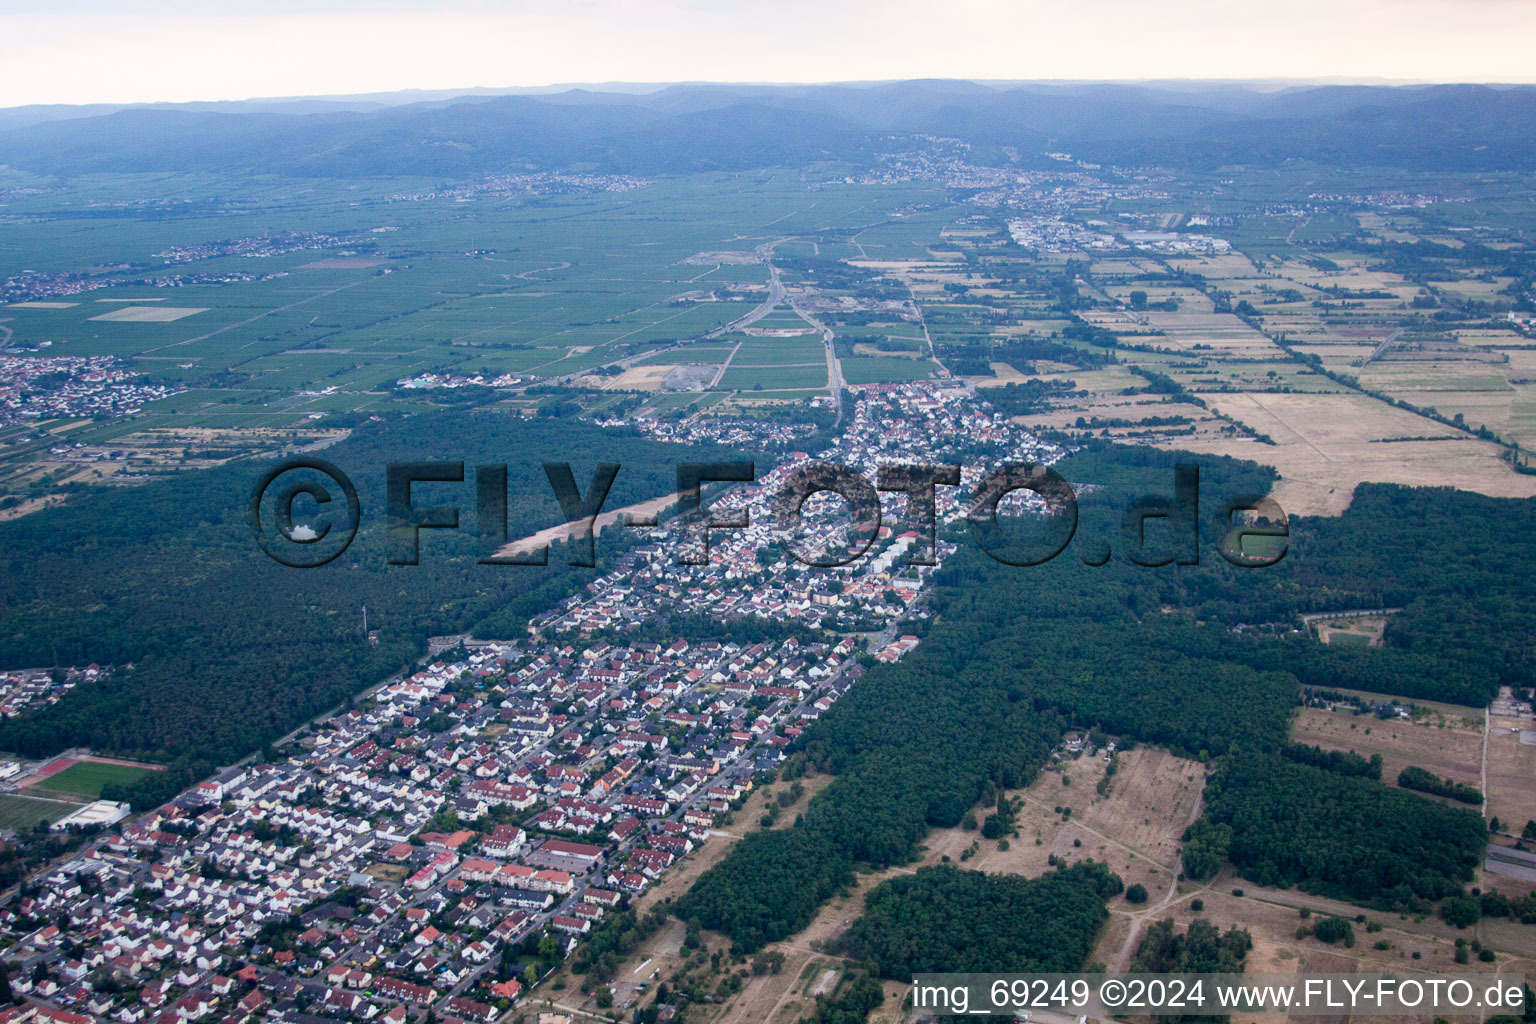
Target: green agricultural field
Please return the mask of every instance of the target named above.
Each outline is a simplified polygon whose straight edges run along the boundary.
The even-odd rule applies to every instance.
[[[826,347],[819,339],[803,338],[783,339],[752,339],[743,343],[732,361],[733,365],[787,365],[825,361]]]
[[[1355,218],[1347,214],[1323,212],[1311,216],[1306,222],[1296,229],[1292,237],[1294,241],[1301,243],[1329,243],[1359,231],[1359,225]]]
[[[691,407],[705,397],[705,393],[681,392],[675,392],[655,395],[646,401],[642,408],[643,412],[655,415],[662,415]]]
[[[791,237],[872,224],[945,196],[937,185],[896,186],[873,197],[866,187],[819,186],[811,202],[799,174],[766,172],[745,188],[738,176],[705,174],[660,179],[635,190],[456,201],[436,194],[441,184],[408,179],[344,184],[315,180],[252,179],[238,183],[203,175],[89,175],[6,201],[5,251],[39,273],[80,273],[88,268],[119,267],[50,303],[0,308],[5,345],[50,356],[112,356],[153,384],[170,386],[181,393],[144,403],[136,416],[93,423],[67,433],[70,442],[140,446],[147,430],[181,431],[192,463],[202,445],[226,453],[241,446],[236,431],[263,428],[291,430],[346,428],[359,413],[387,415],[447,404],[450,394],[395,389],[396,381],[425,373],[572,377],[618,361],[722,363],[747,341],[732,388],[799,391],[826,387],[823,344],[815,335],[777,339],[735,334],[705,341],[704,336],[755,308],[767,293],[768,265],[749,261],[761,241],[783,237],[788,258],[814,255],[816,244]],[[35,459],[64,437],[65,424],[44,423],[44,431],[0,452],[0,498],[41,492]],[[761,323],[764,328],[812,329],[794,310],[782,305]],[[295,247],[251,257],[239,249],[292,235]],[[144,216],[170,193],[186,211]],[[148,311],[117,321],[96,318],[128,306]],[[161,308],[202,310],[176,319],[151,312]],[[148,287],[149,279],[181,278],[178,288]],[[938,238],[937,221],[917,234]],[[230,432],[198,439],[197,430]]]
[[[860,356],[840,359],[841,372],[846,383],[853,385],[887,382],[897,382],[927,379],[935,374],[937,367],[927,359],[914,359],[902,357],[870,357]]]
[[[639,360],[637,365],[671,365],[687,363],[714,364],[722,363],[732,352],[735,347],[697,346],[690,345],[649,356]]]
[[[129,785],[154,769],[127,764],[108,764],[89,761],[81,761],[30,788],[30,792],[42,795],[65,798],[74,797],[91,800],[98,799],[104,786],[111,784]]]
[[[720,390],[750,391],[754,390],[803,389],[828,386],[827,371],[824,363],[817,365],[737,366],[733,363],[726,371],[715,389]]]

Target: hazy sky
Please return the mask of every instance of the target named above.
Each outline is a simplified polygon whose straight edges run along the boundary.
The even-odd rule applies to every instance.
[[[661,82],[690,80],[796,82],[942,77],[1009,79],[1278,78],[1348,77],[1440,81],[1536,81],[1536,2],[1525,0],[758,0],[439,0],[327,0],[102,2],[98,0],[0,0],[0,104],[175,101],[605,81]]]

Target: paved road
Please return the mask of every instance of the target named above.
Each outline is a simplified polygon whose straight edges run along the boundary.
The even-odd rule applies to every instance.
[[[1397,328],[1384,340],[1361,362],[1360,366],[1365,367],[1385,354],[1399,339],[1404,332],[1404,328]]]
[[[766,316],[784,300],[784,292],[779,269],[770,263],[769,268],[770,272],[769,293],[766,299],[750,312],[734,320],[703,335],[703,339],[711,339],[749,326]],[[771,245],[776,243],[771,243],[765,259],[771,258]]]
[[[833,330],[802,309],[792,299],[789,306],[797,314],[820,331],[824,343],[829,382],[836,412],[834,427],[840,425],[843,417],[843,394],[844,382],[841,374],[840,365],[833,346],[834,336]]]

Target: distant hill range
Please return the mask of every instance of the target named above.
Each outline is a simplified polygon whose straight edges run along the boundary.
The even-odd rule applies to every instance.
[[[647,91],[624,86],[573,88],[566,91],[452,95],[427,93],[132,107],[25,107],[0,110],[0,164],[50,174],[187,171],[252,172],[324,177],[399,175],[458,178],[497,172],[583,170],[640,175],[834,163],[867,164],[876,154],[909,147],[906,136],[942,136],[970,143],[972,163],[1003,163],[1012,156],[1026,166],[1047,166],[1049,151],[1096,163],[1198,170],[1298,162],[1340,167],[1470,171],[1529,170],[1536,166],[1536,87],[1464,85],[1397,86],[1345,85],[1259,89],[1250,85],[996,84],[945,80],[812,86],[676,85]]]

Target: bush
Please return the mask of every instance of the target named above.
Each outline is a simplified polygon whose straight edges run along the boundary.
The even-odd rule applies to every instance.
[[[1506,917],[1511,915],[1511,908],[1509,899],[1496,890],[1490,890],[1482,893],[1479,897],[1479,905],[1482,916],[1491,917]]]
[[[1464,896],[1456,896],[1445,899],[1439,907],[1439,916],[1448,923],[1458,928],[1464,928],[1477,922],[1481,916],[1481,906],[1479,900]]]
[[[1347,947],[1352,947],[1355,941],[1353,926],[1348,920],[1336,917],[1328,917],[1318,922],[1313,931],[1314,936],[1320,941],[1331,944],[1342,941]]]
[[[1141,904],[1147,902],[1149,897],[1146,888],[1142,885],[1138,883],[1128,887],[1125,892],[1125,899],[1129,902],[1135,904]]]

